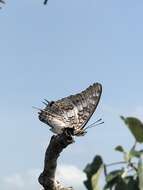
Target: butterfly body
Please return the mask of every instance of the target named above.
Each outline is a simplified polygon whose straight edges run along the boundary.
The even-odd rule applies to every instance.
[[[94,83],[93,85],[89,87],[85,90],[78,94],[69,96],[51,103],[52,102],[48,102],[48,103],[44,109],[39,113],[39,120],[47,124],[51,127],[51,131],[57,134],[61,134],[66,129],[71,129],[72,133],[72,135],[80,136],[85,134],[86,133],[85,128],[84,130],[86,124],[94,112],[98,104],[102,92],[102,88],[101,84],[97,83]]]

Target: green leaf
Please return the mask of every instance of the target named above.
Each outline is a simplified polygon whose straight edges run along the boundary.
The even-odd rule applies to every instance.
[[[138,163],[138,172],[139,182],[139,186],[140,190],[143,190],[143,152],[140,156]]]
[[[122,169],[120,170],[115,170],[111,172],[107,175],[106,180],[107,182],[111,182],[112,181],[119,176],[121,176],[123,174],[124,170]]]
[[[91,179],[92,185],[92,189],[95,190],[100,190],[99,185],[99,179],[102,172],[104,168],[104,167],[102,164],[101,166],[97,172],[95,172],[97,173],[93,175]]]
[[[124,152],[124,158],[125,162],[130,162],[132,158],[139,158],[142,152],[143,151],[137,151],[133,149],[132,149],[128,152]]]
[[[124,178],[123,179],[121,172],[122,174],[122,170],[120,173],[120,171],[116,171],[116,173],[114,170],[115,174],[116,174],[112,180],[106,184],[106,187],[105,185],[104,190],[110,189],[110,190],[114,189],[115,190],[139,190],[138,186],[138,182],[137,178],[136,178],[133,176],[128,176]]]
[[[130,130],[132,134],[137,142],[142,143],[143,141],[143,123],[138,119],[134,117],[130,117],[124,118],[122,115],[121,118],[128,127]]]
[[[92,179],[93,175],[95,175],[98,171],[103,163],[102,158],[102,157],[98,155],[93,159],[92,163],[89,164],[85,167],[84,172],[85,172],[87,176],[87,180],[83,182],[85,183],[84,184],[88,190],[93,190],[92,187]]]
[[[115,146],[115,150],[120,152],[124,152],[124,150],[122,146],[120,145],[116,147]]]
[[[105,186],[104,185],[104,190],[109,189],[107,188],[111,189],[118,183],[119,179],[119,177],[120,179],[124,171],[123,169],[120,170],[115,170],[109,173],[106,178],[106,182],[107,182]]]
[[[133,157],[140,158],[140,157],[142,153],[142,151],[131,150],[130,153],[130,157]]]
[[[125,151],[123,147],[119,145],[120,146],[115,147],[115,150],[123,153],[124,159],[125,162],[129,162],[131,158],[135,156],[135,153],[138,154],[132,150],[133,151],[126,152],[128,151]]]
[[[135,180],[133,176],[127,176],[127,177],[123,179],[124,178],[119,177],[121,178],[118,178],[117,184],[115,186],[115,190],[139,190],[137,180],[136,178]]]

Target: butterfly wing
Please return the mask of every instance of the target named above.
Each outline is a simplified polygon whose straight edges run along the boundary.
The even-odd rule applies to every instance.
[[[74,128],[74,133],[75,135],[82,134],[84,130],[84,128],[86,124],[89,120],[94,112],[97,106],[101,96],[102,91],[102,87],[101,84],[97,83],[94,83],[94,84],[90,86],[85,90],[80,93],[73,95],[67,97],[57,101],[57,102],[54,103],[57,104],[59,108],[59,111],[62,111],[62,115],[69,128]]]
[[[48,113],[49,114],[56,118],[56,117],[60,119],[59,120],[63,122],[64,126],[63,128],[69,128],[73,129],[73,135],[83,135],[85,132],[84,128],[86,124],[89,120],[94,112],[98,104],[102,92],[102,88],[101,84],[97,83],[94,83],[94,84],[90,86],[85,90],[80,93],[66,97],[54,102],[50,107],[49,103],[45,109]],[[48,123],[50,123],[46,121],[44,121],[42,122]]]

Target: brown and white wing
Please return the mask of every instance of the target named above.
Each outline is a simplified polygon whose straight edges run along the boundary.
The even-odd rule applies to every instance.
[[[73,128],[74,130],[74,135],[82,135],[84,131],[84,128],[86,124],[89,120],[94,112],[98,104],[102,92],[102,88],[101,84],[97,83],[94,83],[94,84],[90,86],[85,90],[80,93],[76,94],[77,95],[72,95],[62,99],[55,102],[52,107],[57,110],[57,111],[61,116],[65,122],[67,127],[69,128]]]

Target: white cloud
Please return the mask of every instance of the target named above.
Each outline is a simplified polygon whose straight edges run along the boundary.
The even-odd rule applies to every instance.
[[[66,186],[71,186],[75,188],[77,190],[85,189],[84,188],[83,182],[86,178],[85,174],[79,169],[75,166],[71,165],[62,165],[58,167],[57,170],[57,174],[56,178]]]
[[[19,173],[13,174],[9,176],[4,177],[0,182],[0,189],[11,190],[38,190],[42,189],[42,188],[38,182],[38,176],[40,175],[41,171],[40,169],[31,169],[23,173]],[[85,189],[83,183],[83,182],[86,178],[85,174],[79,169],[75,166],[71,165],[62,165],[57,167],[56,178],[59,182],[61,182],[63,186],[67,186],[67,187],[71,186],[75,188],[73,189],[80,190],[84,190]]]

